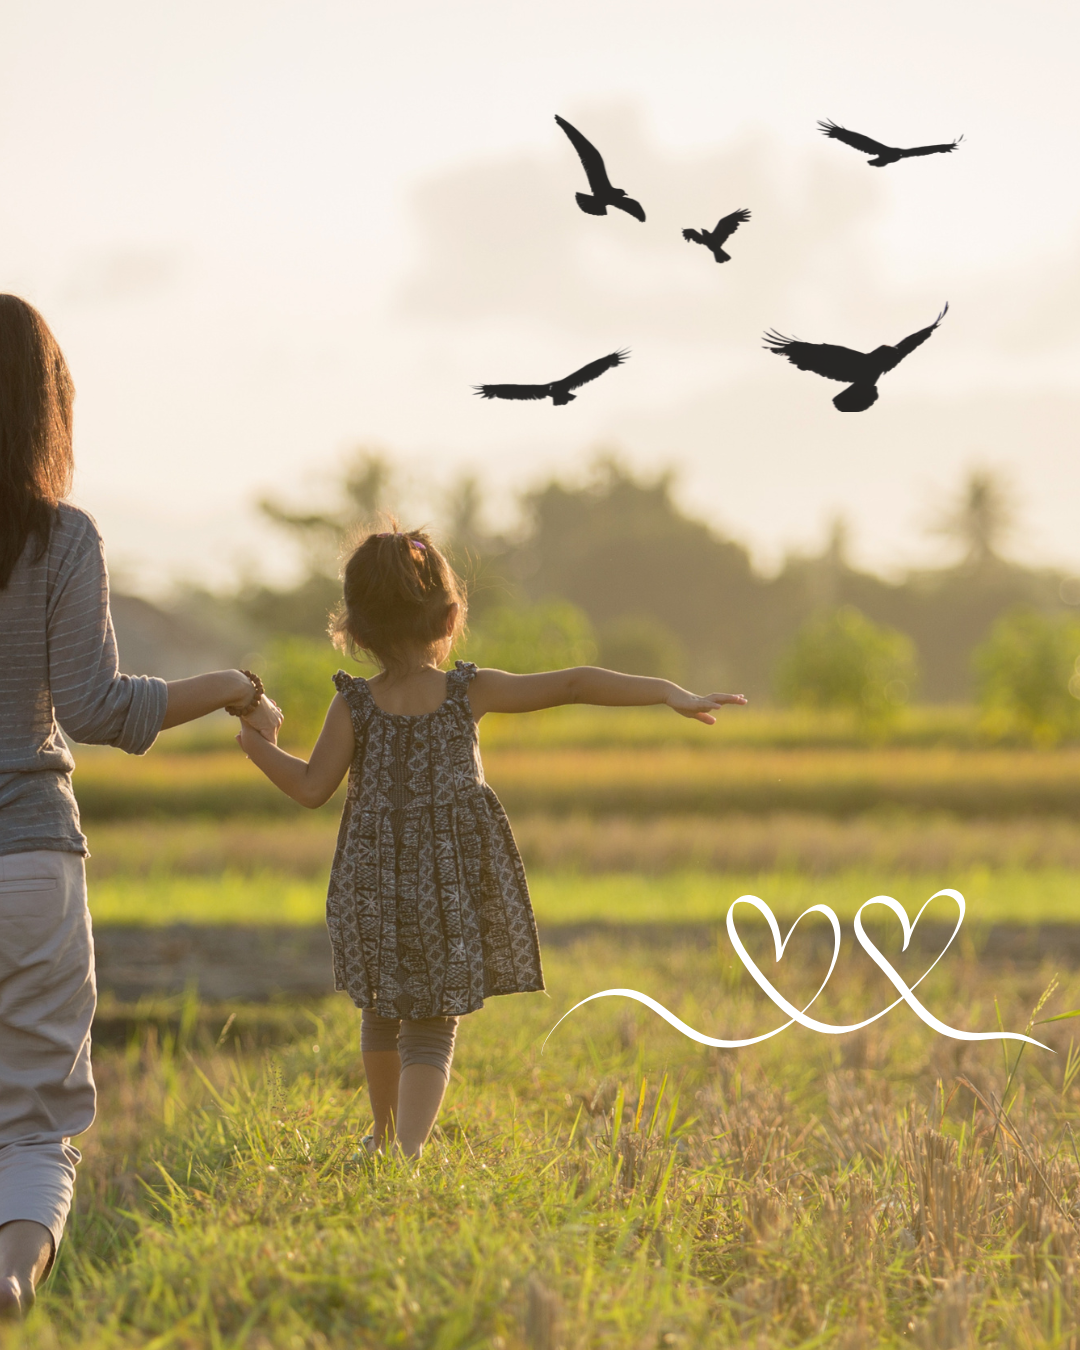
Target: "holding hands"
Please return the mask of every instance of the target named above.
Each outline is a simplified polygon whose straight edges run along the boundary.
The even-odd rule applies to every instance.
[[[225,711],[239,719],[242,728],[248,728],[252,732],[257,733],[272,744],[276,744],[277,732],[284,719],[281,709],[265,693],[261,679],[251,671],[242,670],[237,672],[246,682],[245,695],[242,701],[225,705]],[[242,743],[242,737],[237,736],[238,743]]]
[[[276,744],[278,731],[284,720],[284,715],[276,703],[263,692],[258,703],[252,712],[244,714],[241,718],[241,734],[237,739],[242,745],[244,732],[257,733],[272,744]]]
[[[251,759],[253,749],[257,751],[259,745],[269,744],[276,747],[278,731],[284,719],[283,714],[276,704],[264,694],[261,701],[253,715],[241,717],[239,734],[234,738],[238,744]]]

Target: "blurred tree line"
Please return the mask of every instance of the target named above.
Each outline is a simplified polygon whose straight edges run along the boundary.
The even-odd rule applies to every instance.
[[[758,574],[745,547],[685,513],[673,499],[673,474],[643,480],[612,456],[597,461],[586,483],[552,480],[523,495],[520,527],[511,535],[486,529],[482,491],[476,478],[464,477],[451,489],[439,527],[448,551],[470,586],[470,628],[463,654],[479,663],[524,671],[589,660],[634,673],[658,674],[704,689],[724,689],[814,706],[848,706],[867,728],[882,723],[913,694],[930,703],[968,702],[978,693],[997,730],[1023,728],[1052,741],[1080,710],[1080,629],[1070,617],[1080,603],[1080,583],[1056,571],[1028,569],[1004,556],[1013,518],[1007,487],[988,471],[974,471],[933,528],[957,547],[956,564],[888,580],[860,570],[849,561],[845,527],[838,521],[820,556],[790,556],[774,577]],[[259,503],[263,514],[299,542],[304,563],[303,579],[285,590],[248,581],[229,596],[189,592],[179,605],[250,650],[259,649],[297,673],[303,652],[318,651],[318,679],[338,664],[326,638],[326,618],[340,597],[338,570],[343,544],[396,502],[393,466],[377,454],[359,451],[342,477],[334,509],[301,514],[272,499]],[[1027,680],[1028,694],[1013,696]]]

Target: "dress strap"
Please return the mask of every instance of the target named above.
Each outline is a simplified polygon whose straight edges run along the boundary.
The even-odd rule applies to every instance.
[[[478,669],[475,663],[457,660],[453,671],[447,673],[447,688],[448,698],[468,705],[468,690],[472,680],[476,676]]]
[[[340,669],[332,678],[335,686],[345,699],[349,707],[355,723],[362,726],[366,723],[375,705],[367,681],[361,677],[355,677]]]

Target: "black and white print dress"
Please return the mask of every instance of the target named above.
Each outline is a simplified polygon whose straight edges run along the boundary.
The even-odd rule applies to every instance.
[[[333,681],[349,705],[356,743],[327,897],[327,920],[333,951],[336,989],[349,993],[355,1004],[385,1017],[414,1019],[475,1012],[488,996],[544,989],[536,928],[523,867],[504,809],[484,779],[477,728],[467,696],[476,665],[459,661],[447,677],[447,699],[433,712],[421,715],[391,714],[377,708],[366,680],[338,671]]]

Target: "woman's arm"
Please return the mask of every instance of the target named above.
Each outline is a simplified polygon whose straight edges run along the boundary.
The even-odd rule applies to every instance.
[[[230,705],[245,705],[250,702],[253,692],[251,681],[240,670],[223,670],[168,682],[166,711],[161,729],[167,729],[196,719]],[[253,721],[258,721],[256,714],[262,711],[261,704],[251,716]]]
[[[112,745],[138,755],[149,749],[159,730],[186,722],[233,703],[248,704],[252,693],[251,683],[239,670],[223,671],[167,683],[159,678],[123,675],[119,670],[115,638],[109,608],[108,576],[101,538],[90,518],[79,512],[64,517],[65,530],[72,539],[60,566],[47,611],[50,692],[57,720],[72,741]],[[280,722],[280,712],[265,698],[248,719],[264,734]]]
[[[307,762],[282,750],[244,721],[237,739],[247,755],[278,788],[300,804],[310,808],[320,807],[333,795],[348,770],[355,752],[355,738],[349,708],[343,696],[338,694],[331,703],[319,738]]]
[[[123,675],[119,670],[115,638],[109,610],[108,577],[102,540],[91,518],[80,511],[64,511],[56,528],[55,546],[59,553],[56,578],[49,595],[46,612],[49,693],[57,721],[70,740],[82,743],[111,745],[134,755],[149,750],[160,728],[167,697],[166,683],[158,678]]]
[[[469,698],[476,719],[488,712],[524,712],[570,704],[589,704],[605,706],[643,706],[665,704],[682,715],[712,725],[715,721],[714,713],[725,704],[746,704],[744,696],[721,693],[698,697],[667,680],[629,675],[594,667],[577,667],[564,670],[526,675],[518,675],[491,669],[480,670],[470,685]]]

